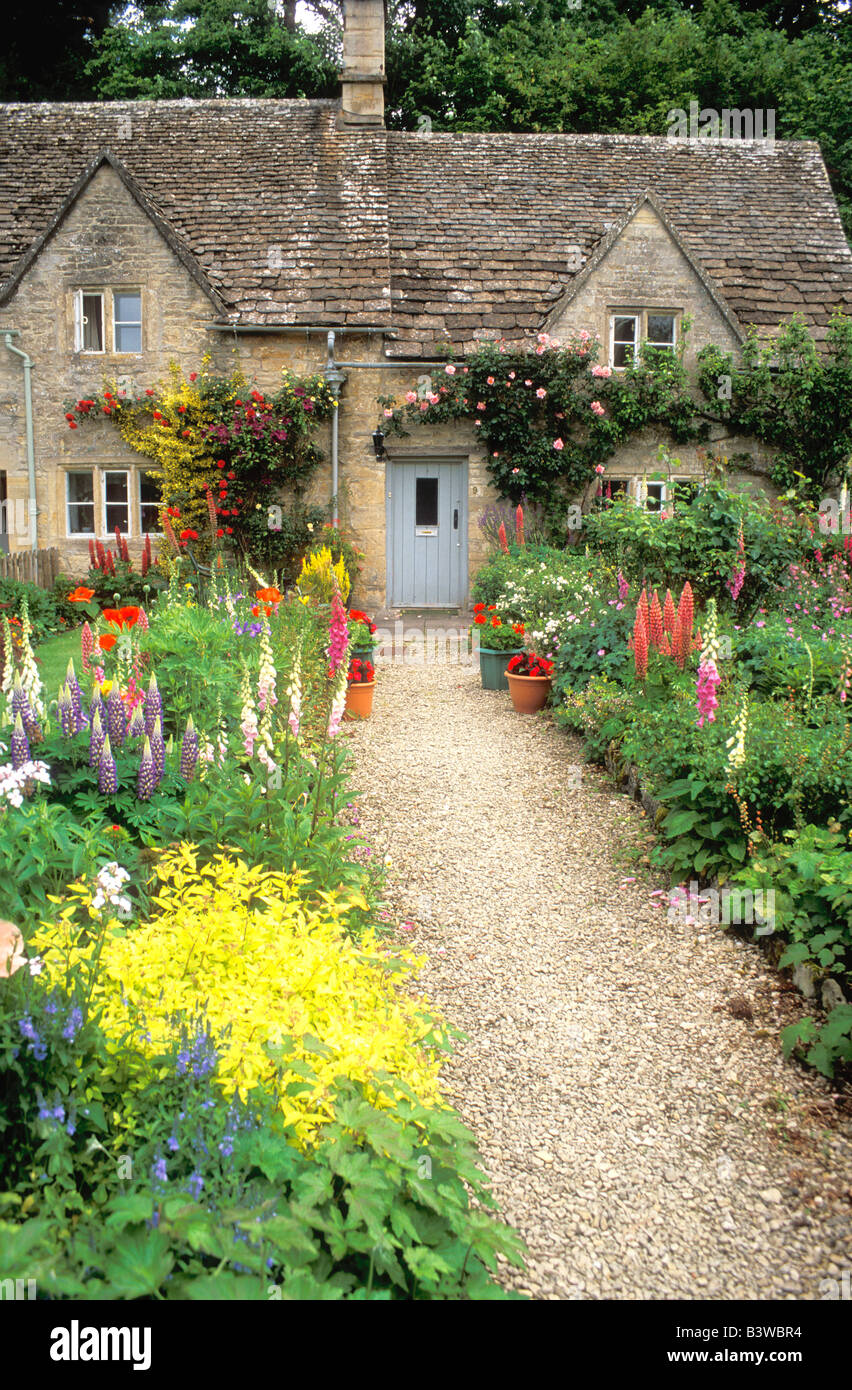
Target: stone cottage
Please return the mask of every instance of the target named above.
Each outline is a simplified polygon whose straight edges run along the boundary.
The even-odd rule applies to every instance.
[[[769,334],[795,310],[823,337],[833,308],[852,304],[852,260],[817,144],[629,136],[400,133],[383,128],[383,0],[346,0],[340,101],[225,100],[13,105],[0,108],[0,490],[5,549],[59,546],[66,570],[85,573],[90,535],[108,539],[117,525],[132,541],[157,528],[157,488],[142,457],[126,449],[107,421],[73,433],[63,426],[64,401],[93,393],[107,375],[141,387],[165,374],[171,359],[192,371],[209,352],[215,370],[239,365],[264,389],[275,388],[284,365],[300,372],[327,368],[341,375],[337,419],[320,442],[327,457],[316,495],[347,491],[347,524],[367,556],[358,599],[376,607],[462,605],[481,552],[477,518],[490,493],[485,457],[467,426],[426,428],[376,451],[377,396],[405,393],[451,345],[459,356],[490,336],[515,344],[581,329],[601,335],[604,355],[616,370],[640,341],[674,346],[688,314],[692,356],[707,342],[736,349],[751,323]],[[639,439],[607,471],[629,487],[647,471],[659,441]],[[754,441],[719,440],[729,454],[755,449]],[[685,478],[698,467],[694,452],[679,451]],[[646,504],[661,505],[667,484],[657,484]]]

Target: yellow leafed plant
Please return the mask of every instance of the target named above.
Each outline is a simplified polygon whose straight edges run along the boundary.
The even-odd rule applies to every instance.
[[[313,598],[320,602],[331,602],[336,588],[339,590],[341,598],[345,603],[350,591],[350,579],[342,557],[335,564],[330,547],[323,547],[304,557],[298,581],[298,588],[302,594]]]
[[[344,930],[348,910],[367,906],[359,894],[346,890],[304,898],[299,876],[272,872],[220,853],[213,863],[198,867],[194,847],[185,844],[163,855],[156,871],[160,883],[149,922],[131,929],[110,922],[102,946],[92,1002],[103,1005],[102,1026],[114,1043],[117,1057],[137,1010],[145,1018],[145,1048],[154,1056],[174,1030],[174,1015],[192,1016],[203,1005],[213,1036],[224,1031],[215,1077],[227,1096],[238,1091],[243,1098],[259,1083],[274,1089],[285,1121],[305,1148],[332,1115],[335,1077],[364,1081],[374,1103],[388,1105],[387,1097],[369,1085],[376,1075],[399,1077],[427,1104],[442,1105],[439,1086],[441,1026],[420,1002],[396,986],[423,963],[407,952],[394,957],[401,967],[390,973],[380,941],[369,931],[355,943]],[[97,956],[97,937],[80,935],[79,908],[92,903],[89,891],[76,887],[64,904],[56,924],[43,924],[31,945],[44,953],[46,973],[56,979]],[[303,1082],[304,1089],[287,1095],[292,1082]],[[305,1082],[306,1062],[314,1079]],[[270,1057],[267,1045],[280,1052]]]

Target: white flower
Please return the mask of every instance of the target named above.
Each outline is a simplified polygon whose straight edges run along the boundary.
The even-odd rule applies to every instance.
[[[33,957],[28,960],[28,967],[31,975],[36,976],[40,974],[43,968],[44,963],[42,957]]]

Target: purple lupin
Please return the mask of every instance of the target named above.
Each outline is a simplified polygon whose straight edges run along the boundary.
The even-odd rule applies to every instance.
[[[11,711],[13,716],[19,716],[24,717],[25,712],[28,712],[28,701],[27,696],[21,681],[20,673],[16,672],[14,678],[11,696]]]
[[[16,770],[20,769],[24,764],[30,761],[30,749],[29,744],[20,713],[17,712],[10,742],[12,767]]]
[[[105,795],[113,795],[117,790],[118,782],[116,765],[112,753],[109,736],[106,736],[98,763],[98,784],[100,792]]]
[[[193,778],[197,761],[199,748],[199,740],[193,724],[191,715],[188,720],[181,747],[180,772],[185,781],[189,781]]]
[[[117,684],[113,683],[107,702],[107,732],[113,746],[120,748],[124,741],[126,732],[126,722],[124,705]]]
[[[149,735],[153,733],[155,723],[157,719],[162,717],[162,699],[157,685],[155,673],[152,672],[143,705],[146,731]]]
[[[71,738],[76,731],[76,719],[71,695],[67,684],[60,686],[57,704],[59,719],[63,734],[67,738]]]
[[[156,772],[150,739],[146,734],[137,779],[137,795],[139,800],[148,801],[152,795],[157,783]]]
[[[143,738],[146,734],[146,730],[144,717],[141,705],[135,705],[127,731],[127,738]]]
[[[165,760],[165,746],[162,733],[162,724],[159,715],[149,735],[150,744],[153,757],[156,780],[158,786],[163,776]]]
[[[89,765],[92,769],[98,767],[105,738],[100,708],[95,708],[91,723]]]

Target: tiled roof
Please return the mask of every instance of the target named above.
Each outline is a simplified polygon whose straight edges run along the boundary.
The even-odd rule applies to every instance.
[[[385,323],[390,313],[388,230],[384,142],[366,133],[337,133],[335,101],[228,100],[9,105],[0,107],[0,279],[8,282],[20,258],[61,212],[76,181],[106,150],[117,161],[200,267],[219,296],[239,318],[257,322]]]
[[[337,102],[230,99],[226,100],[11,105],[0,108],[0,298],[8,297],[38,243],[67,209],[71,195],[106,153],[212,296],[211,314],[241,322],[376,325],[395,329],[394,354],[428,353],[449,340],[461,348],[486,335],[520,338],[540,328],[606,236],[647,192],[694,262],[741,324],[771,328],[798,309],[821,337],[834,306],[852,307],[852,262],[817,144],[810,142],[690,142],[635,136],[484,134],[457,135],[337,130]]]
[[[574,279],[565,267],[583,265],[609,230],[625,218],[642,193],[649,193],[695,261],[709,277],[742,325],[773,326],[799,309],[821,337],[835,305],[852,306],[852,260],[818,147],[814,142],[686,142],[651,136],[537,135],[387,134],[394,321],[404,337],[419,341],[446,333],[455,342],[474,339],[487,329],[513,339],[537,328]]]

